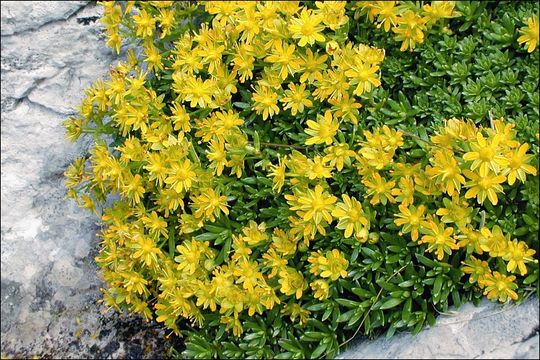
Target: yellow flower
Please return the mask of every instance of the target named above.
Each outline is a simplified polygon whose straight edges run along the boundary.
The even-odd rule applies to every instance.
[[[317,179],[328,178],[332,177],[332,166],[327,166],[326,161],[323,157],[319,156],[315,156],[314,160],[308,159],[309,167],[306,172],[307,177],[311,180]]]
[[[397,16],[399,12],[398,8],[396,6],[396,1],[376,1],[373,5],[372,15],[377,15],[377,22],[378,20],[377,28],[383,27],[386,33],[390,30],[391,26],[395,26],[397,24],[398,18]]]
[[[148,164],[143,168],[149,172],[149,180],[156,180],[160,186],[162,185],[168,172],[166,165],[166,163],[160,153],[156,152],[157,153],[148,153],[148,157],[147,160]]]
[[[350,85],[347,77],[343,69],[339,68],[326,70],[314,81],[315,89],[312,94],[316,100],[323,102],[323,100],[332,101],[340,101],[348,92]]]
[[[180,254],[173,259],[178,263],[177,268],[178,271],[183,271],[191,275],[205,267],[199,265],[206,259],[213,257],[214,253],[212,249],[209,246],[209,241],[204,242],[198,241],[193,238],[191,241],[185,241],[180,245],[176,246],[176,250]]]
[[[329,99],[328,102],[333,105],[331,110],[335,111],[335,117],[344,120],[349,121],[355,125],[358,124],[359,109],[362,105],[360,103],[356,102],[356,98],[353,96],[351,96],[346,92],[341,99]]]
[[[345,7],[347,3],[346,1],[316,1],[315,4],[318,9],[319,9],[318,13],[322,16],[324,24],[332,30],[336,30],[347,23],[349,19],[345,14]]]
[[[337,170],[340,171],[344,168],[344,164],[351,165],[351,161],[350,158],[354,158],[357,154],[352,150],[350,150],[348,144],[344,143],[339,143],[326,148],[324,152],[328,154],[324,156],[324,160],[329,162],[331,166],[336,166]]]
[[[324,71],[327,67],[326,63],[328,56],[323,54],[319,56],[317,52],[313,53],[311,49],[307,47],[305,55],[301,54],[300,57],[300,64],[299,73],[301,73],[300,82],[303,83],[307,81],[309,83],[313,83],[317,79],[321,77],[321,71]]]
[[[479,173],[482,177],[486,177],[490,168],[494,173],[499,173],[500,169],[500,166],[506,167],[510,161],[502,155],[498,153],[499,149],[500,135],[498,134],[494,135],[491,139],[485,139],[479,131],[477,134],[476,142],[471,142],[470,144],[473,151],[465,153],[462,158],[467,161],[473,161],[469,169],[473,171],[478,167],[480,168]]]
[[[492,123],[493,123],[493,128],[487,128],[486,130],[489,135],[499,134],[499,145],[503,147],[515,148],[519,147],[520,143],[516,140],[515,141],[516,131],[514,130],[515,124],[506,122],[502,119],[494,119]]]
[[[232,235],[232,242],[233,242],[232,246],[234,253],[231,257],[231,260],[235,263],[236,263],[243,259],[245,260],[249,260],[249,257],[252,252],[252,251],[248,246],[243,240],[241,236]]]
[[[321,42],[325,40],[325,36],[320,33],[324,30],[324,25],[320,24],[323,20],[321,16],[312,14],[311,10],[304,8],[298,17],[291,18],[288,28],[292,35],[293,39],[299,39],[298,46],[303,47],[308,44],[313,45],[317,41]]]
[[[165,9],[161,9],[158,17],[159,23],[159,25],[161,29],[161,33],[160,38],[163,38],[168,35],[171,31],[175,24],[174,17],[175,13],[173,9],[168,11]]]
[[[137,259],[140,258],[144,262],[146,266],[158,265],[159,263],[158,257],[161,253],[161,249],[157,248],[155,242],[151,238],[143,236],[138,236],[135,243],[133,243],[132,248],[136,250],[133,254],[133,258]]]
[[[327,110],[325,113],[324,117],[317,113],[317,122],[311,120],[307,120],[308,129],[305,130],[306,133],[311,136],[305,142],[306,145],[322,144],[331,145],[333,141],[333,138],[339,128],[339,123],[334,121],[331,111]]]
[[[337,227],[338,229],[345,230],[344,234],[345,238],[351,237],[354,232],[357,237],[360,237],[363,229],[369,226],[369,222],[364,213],[360,202],[354,197],[350,197],[346,194],[342,194],[343,202],[338,202],[332,212],[332,216],[339,220]]]
[[[505,236],[502,232],[502,229],[498,225],[494,225],[491,230],[486,227],[484,227],[480,230],[482,237],[479,238],[481,250],[488,252],[491,257],[501,257],[507,254],[507,247],[510,240],[510,235]]]
[[[381,83],[376,74],[379,69],[379,66],[365,63],[358,57],[353,65],[351,65],[351,68],[345,72],[345,75],[350,78],[350,84],[357,87],[353,90],[353,94],[359,96],[366,92],[370,92],[372,89],[372,87],[377,87],[381,85]]]
[[[394,197],[395,191],[394,187],[395,185],[395,181],[389,181],[387,182],[385,178],[381,177],[379,173],[375,172],[368,178],[362,179],[362,183],[367,187],[366,197],[371,197],[370,204],[375,205],[381,202],[384,206],[388,201],[391,203],[395,203],[396,201]]]
[[[250,220],[247,227],[245,225],[242,229],[243,235],[242,240],[248,244],[248,245],[253,246],[257,245],[262,242],[266,241],[268,238],[268,234],[266,234],[266,224],[263,222],[259,224],[252,220]]]
[[[288,84],[289,90],[284,91],[285,96],[279,101],[285,103],[284,110],[291,109],[291,113],[294,117],[298,112],[303,113],[304,111],[304,107],[311,107],[313,104],[311,100],[309,99],[310,93],[306,88],[306,84],[296,85],[292,82]]]
[[[201,78],[192,76],[188,76],[185,81],[185,83],[181,85],[179,83],[175,88],[173,84],[173,87],[184,96],[183,101],[189,101],[191,107],[201,107],[199,108],[209,107],[213,105],[212,98],[213,93],[216,88],[216,84],[214,80],[210,79],[202,80]]]
[[[211,222],[215,221],[215,217],[219,215],[221,210],[225,215],[229,213],[226,196],[222,196],[212,188],[206,188],[200,190],[200,196],[194,196],[191,198],[193,207],[195,211],[194,213],[195,217],[200,218],[204,216],[208,218]]]
[[[429,19],[427,23],[436,23],[440,19],[448,18],[452,18],[455,14],[453,10],[455,6],[456,1],[432,1],[431,4],[424,4],[423,9],[426,14],[426,18]]]
[[[225,165],[227,164],[226,154],[224,142],[219,140],[212,139],[209,144],[209,148],[210,149],[206,150],[208,160],[210,160],[210,168],[214,169],[214,175],[221,176]]]
[[[252,93],[253,105],[252,109],[256,111],[256,113],[260,115],[262,113],[263,120],[265,120],[269,117],[271,118],[273,115],[278,114],[280,110],[277,104],[278,100],[278,95],[273,90],[266,86],[258,86],[253,94]]]
[[[161,188],[158,195],[156,202],[165,212],[165,217],[169,216],[171,210],[176,211],[180,207],[184,210],[183,194],[179,194],[173,189],[165,188]]]
[[[419,243],[425,243],[429,244],[427,250],[429,252],[435,251],[439,261],[443,259],[445,253],[451,256],[451,250],[455,250],[459,249],[456,243],[456,238],[451,236],[454,229],[451,227],[445,227],[445,224],[431,218],[428,218],[428,220],[423,222],[420,230],[424,235]]]
[[[297,240],[295,239],[283,230],[278,228],[274,228],[272,238],[272,247],[278,252],[284,256],[292,255],[296,253]]]
[[[329,285],[327,281],[320,279],[314,281],[310,283],[310,286],[314,294],[315,298],[321,301],[327,299],[329,294]]]
[[[468,207],[468,203],[460,201],[460,197],[453,197],[452,200],[446,198],[442,199],[445,207],[437,209],[436,215],[441,216],[441,221],[445,223],[455,223],[459,228],[463,228],[471,222],[471,215],[473,211],[473,208]]]
[[[483,287],[483,282],[487,276],[491,275],[491,271],[487,262],[488,261],[483,261],[475,258],[474,256],[469,256],[471,257],[462,263],[464,266],[461,268],[464,273],[470,275],[469,280],[470,283],[478,282],[479,286]]]
[[[310,257],[308,258],[308,262],[312,264],[310,270],[313,274],[318,275],[324,278],[329,278],[334,281],[340,277],[345,278],[348,274],[346,270],[349,263],[338,249],[334,249],[331,251],[327,251],[325,255],[321,255],[320,251],[316,252],[312,252]]]
[[[128,292],[136,291],[140,295],[150,293],[147,287],[148,281],[144,278],[138,273],[134,271],[130,271],[129,273],[121,273],[121,276],[124,277],[123,285]]]
[[[501,257],[508,262],[507,267],[507,272],[514,272],[518,267],[520,272],[521,276],[527,275],[527,269],[525,263],[529,262],[533,262],[537,263],[538,261],[532,257],[536,252],[534,249],[529,249],[526,243],[522,241],[515,240],[511,241],[508,241],[507,246],[506,253]]]
[[[507,176],[507,180],[509,185],[514,185],[516,178],[520,180],[523,184],[526,179],[526,174],[536,175],[536,170],[534,166],[527,164],[533,159],[533,155],[527,155],[526,153],[529,148],[529,144],[523,144],[516,150],[507,154],[507,158],[509,161],[508,167],[503,170],[502,174]]]
[[[144,216],[142,219],[145,226],[149,229],[151,234],[158,237],[161,235],[168,239],[167,222],[163,218],[159,217],[155,211],[152,211],[150,216]]]
[[[289,315],[292,322],[294,322],[297,318],[299,319],[299,323],[300,325],[304,325],[308,321],[308,317],[310,313],[308,310],[302,308],[299,304],[293,303],[289,303],[284,306],[281,312],[281,313],[285,315]]]
[[[143,179],[141,175],[137,174],[133,176],[129,171],[124,179],[124,184],[122,188],[122,193],[126,195],[130,201],[130,202],[134,204],[138,204],[141,200],[141,196],[145,193],[145,189],[142,185]]]
[[[398,207],[401,212],[397,214],[393,214],[398,218],[394,220],[395,225],[402,226],[401,232],[406,234],[410,232],[412,240],[415,241],[419,238],[419,229],[424,218],[425,206],[420,204],[417,208],[413,205],[409,205],[408,207],[404,204],[400,204]]]
[[[247,260],[245,258],[236,263],[233,273],[237,277],[236,284],[242,284],[243,289],[250,291],[254,291],[254,287],[264,283],[264,279],[262,275],[258,270],[258,263]]]
[[[193,183],[196,179],[196,175],[193,167],[190,160],[187,159],[183,162],[175,162],[171,163],[171,169],[169,172],[170,176],[165,179],[165,183],[171,185],[171,188],[174,188],[177,193],[181,193],[190,189]]]
[[[398,25],[392,29],[395,34],[396,32],[396,40],[403,41],[399,51],[405,51],[408,49],[413,50],[416,43],[423,44],[425,24],[428,20],[410,10],[409,10],[397,18]]]
[[[252,46],[242,43],[237,45],[234,54],[235,56],[232,61],[232,64],[234,64],[234,71],[237,71],[240,76],[239,80],[242,84],[247,80],[252,79],[255,59]]]
[[[152,43],[149,43],[145,45],[144,49],[146,56],[147,57],[143,60],[148,63],[148,68],[149,70],[153,70],[156,72],[159,70],[163,70],[163,65],[161,55],[159,51]]]
[[[119,32],[120,30],[116,25],[115,27],[111,27],[107,28],[107,33],[108,37],[107,42],[107,46],[115,50],[117,54],[120,54],[120,48],[122,45],[122,39]]]
[[[456,190],[458,195],[462,185],[466,184],[465,178],[461,174],[461,170],[452,150],[437,150],[433,153],[433,157],[429,159],[434,166],[426,168],[426,174],[437,183],[441,185],[443,190],[447,192],[448,195],[453,196]]]
[[[225,329],[228,331],[232,330],[234,337],[240,337],[244,331],[243,328],[242,323],[236,314],[239,312],[242,310],[243,304],[241,303],[235,303],[238,304],[230,307],[230,308],[235,310],[235,316],[231,317],[232,316],[220,316],[220,323],[226,325]],[[234,304],[234,302],[229,300],[227,304]],[[238,308],[240,311],[237,311]]]
[[[413,178],[400,178],[399,181],[398,188],[394,189],[392,194],[396,196],[396,201],[401,203],[406,206],[414,202],[415,184]]]
[[[134,21],[137,26],[136,36],[141,36],[142,38],[151,37],[153,33],[154,27],[156,20],[151,15],[147,13],[145,9],[140,11],[140,15],[134,15],[133,18]]]
[[[271,248],[262,256],[264,260],[265,266],[272,271],[268,274],[268,278],[272,278],[280,272],[286,268],[287,263],[287,259],[282,258],[282,255],[276,252],[275,248]]]
[[[224,133],[227,134],[228,130],[239,126],[244,124],[244,120],[239,117],[239,114],[231,110],[226,111],[228,112],[223,111],[219,111],[215,113],[216,117],[216,126],[224,128]]]
[[[478,203],[482,204],[487,197],[493,205],[497,205],[498,201],[497,193],[502,193],[503,189],[501,185],[506,179],[504,176],[500,175],[494,176],[494,173],[488,172],[483,176],[478,175],[478,174],[468,170],[464,170],[463,172],[471,181],[466,182],[466,186],[470,189],[465,194],[465,198],[467,199],[476,197]]]
[[[516,277],[512,275],[508,276],[500,274],[500,273],[496,271],[491,275],[487,275],[484,280],[481,281],[481,283],[485,288],[484,295],[487,295],[488,299],[493,299],[497,298],[501,302],[506,302],[509,297],[514,300],[518,300],[518,294],[513,290],[517,289],[518,285],[513,282],[516,278]]]
[[[525,48],[526,46],[528,52],[531,53],[535,50],[539,42],[539,29],[538,16],[534,15],[527,19],[527,26],[520,29],[519,31],[522,35],[517,39],[518,43],[521,44],[525,43]]]
[[[198,284],[198,288],[196,292],[197,301],[195,306],[202,306],[203,309],[210,308],[211,312],[215,312],[217,308],[216,299],[214,292],[211,285],[205,282],[199,281]]]
[[[280,278],[278,282],[281,286],[280,291],[288,296],[295,295],[296,299],[301,299],[303,291],[307,289],[308,284],[303,275],[292,267],[287,267],[278,273]]]
[[[272,54],[265,58],[265,62],[266,61],[273,64],[272,67],[278,71],[281,78],[283,80],[287,79],[288,74],[293,75],[300,67],[300,60],[296,57],[295,52],[296,47],[280,40],[278,40],[274,45]]]
[[[302,217],[304,221],[308,221],[312,219],[317,226],[323,219],[328,223],[332,223],[332,217],[331,213],[333,206],[337,199],[335,196],[330,195],[326,192],[323,192],[323,189],[321,185],[316,185],[314,190],[308,188],[306,193],[300,194],[297,199],[298,205],[291,207],[291,210],[300,210],[304,213]]]
[[[286,159],[281,160],[281,157],[278,161],[278,165],[270,165],[270,169],[271,171],[267,174],[273,178],[273,183],[272,190],[277,193],[281,192],[281,190],[284,184],[285,180],[285,173]]]
[[[474,229],[470,226],[458,229],[462,232],[458,237],[459,240],[458,245],[461,248],[466,247],[467,253],[475,252],[480,255],[484,252],[481,247],[480,241],[483,237],[480,231]]]

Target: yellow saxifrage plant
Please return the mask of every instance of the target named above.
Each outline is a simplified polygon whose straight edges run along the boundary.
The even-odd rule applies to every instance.
[[[405,28],[423,29],[425,24],[452,16],[453,2],[425,4],[422,22],[407,11],[397,16],[391,3],[316,2],[305,6],[297,2],[152,2],[102,3],[109,46],[120,52],[123,40],[135,44],[105,82],[100,80],[87,90],[78,116],[66,120],[67,137],[72,140],[90,132],[97,140],[89,155],[75,161],[66,172],[68,195],[82,206],[97,212],[109,195],[119,196],[112,206],[103,210],[100,254],[96,258],[108,288],[103,289],[105,305],[142,314],[147,320],[155,319],[178,335],[188,335],[188,356],[239,356],[233,341],[244,341],[257,357],[293,354],[316,357],[335,355],[348,332],[336,329],[347,320],[349,328],[358,322],[368,334],[381,327],[421,327],[426,318],[423,296],[440,303],[451,293],[459,299],[459,280],[464,272],[489,298],[518,299],[516,278],[527,275],[536,262],[535,251],[479,216],[488,203],[494,207],[507,190],[537,173],[528,145],[517,142],[513,125],[498,119],[488,128],[464,120],[450,119],[428,139],[386,126],[369,129],[362,124],[361,105],[380,84],[380,66],[385,57],[385,50],[352,42],[346,33],[352,11],[365,8],[388,31],[391,25],[411,50],[423,35]],[[411,275],[422,264],[447,271],[434,270],[433,295],[425,295],[415,287]],[[411,317],[398,326],[398,304]],[[384,320],[383,310],[392,314]],[[399,280],[403,287],[390,283]]]

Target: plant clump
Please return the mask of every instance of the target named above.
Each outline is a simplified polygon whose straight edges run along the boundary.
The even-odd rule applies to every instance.
[[[458,111],[442,118],[442,95],[432,94],[434,109],[412,105],[406,96],[428,96],[424,80],[441,89],[434,76],[405,82],[412,75],[412,51],[426,57],[441,42],[456,41],[452,33],[466,32],[471,8],[448,1],[418,4],[411,2],[213,2],[103,2],[107,44],[119,53],[126,48],[125,59],[110,71],[109,80],[97,80],[86,92],[79,115],[66,120],[67,137],[74,142],[83,134],[92,134],[96,142],[88,155],[74,161],[66,172],[68,196],[101,216],[103,225],[98,261],[105,283],[103,303],[120,311],[125,309],[161,323],[177,335],[186,337],[183,356],[199,358],[226,357],[314,358],[335,356],[358,331],[370,335],[407,329],[416,333],[435,320],[435,314],[483,296],[500,301],[519,301],[538,289],[537,240],[527,229],[538,225],[538,202],[533,202],[538,166],[538,125],[522,133],[518,126],[539,117],[533,110],[512,122],[524,96],[507,98],[514,105],[472,118]],[[523,29],[513,32],[513,51],[521,62],[538,61],[538,24],[534,14]],[[467,79],[459,80],[472,65],[462,69],[448,65],[451,86],[472,88]],[[538,83],[529,85],[528,93],[538,95]],[[514,222],[502,218],[524,210]],[[439,63],[432,59],[419,72]],[[518,85],[518,74],[505,74]],[[102,206],[108,198],[113,200],[110,207]]]

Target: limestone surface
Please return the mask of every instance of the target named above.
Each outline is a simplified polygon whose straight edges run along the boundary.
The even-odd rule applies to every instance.
[[[62,122],[70,115],[75,113],[84,89],[97,79],[106,77],[108,69],[117,59],[105,45],[105,36],[98,20],[102,9],[93,2],[25,2],[1,1],[1,8],[1,335],[1,357],[106,358],[157,358],[166,356],[171,343],[164,340],[165,331],[159,326],[125,314],[108,313],[99,301],[103,284],[97,273],[94,258],[97,254],[99,225],[95,216],[79,208],[71,201],[66,201],[63,173],[74,159],[89,152],[90,139],[71,144],[65,140]],[[422,332],[415,338],[400,333],[390,340],[358,341],[342,354],[342,358],[408,357],[413,358],[479,357],[538,358],[538,299],[533,299],[521,306],[501,309],[495,305],[486,303],[477,308],[467,304],[452,318],[440,317],[437,326]]]
[[[97,254],[98,240],[95,236],[99,229],[96,217],[77,207],[73,201],[66,201],[63,173],[74,159],[88,152],[89,140],[71,144],[65,140],[62,123],[69,115],[74,114],[86,88],[97,79],[105,77],[111,64],[117,60],[105,45],[105,35],[99,22],[101,7],[92,2],[17,2],[1,1],[1,8],[1,335],[1,356],[25,358],[33,356],[60,358],[163,357],[169,346],[163,339],[163,330],[136,317],[106,313],[103,305],[97,303],[101,296],[100,288],[103,284],[98,275],[94,258]]]
[[[451,311],[451,314],[439,316],[435,325],[422,331],[415,337],[409,333],[399,333],[388,339],[382,337],[372,340],[363,339],[354,341],[344,353],[337,357],[341,359],[431,359],[435,358],[450,359],[467,359],[480,358],[503,359],[539,359],[539,303],[538,298],[532,297],[520,305],[502,305],[483,300],[477,308],[472,304],[466,304],[456,311]]]

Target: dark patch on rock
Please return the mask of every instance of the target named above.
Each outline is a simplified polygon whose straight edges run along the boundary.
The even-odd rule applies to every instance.
[[[99,16],[91,16],[87,17],[81,17],[76,19],[78,23],[86,26],[97,21],[99,18]]]
[[[136,340],[132,342],[128,342],[126,351],[129,356],[128,355],[129,358],[138,359],[145,357],[144,355],[145,355],[138,339],[136,339]]]
[[[540,327],[538,326],[536,326],[532,331],[530,334],[523,338],[521,342],[524,342],[530,339],[539,334]]]
[[[51,312],[57,314],[63,313],[66,309],[66,307],[61,301],[57,300],[52,304],[51,308]]]
[[[34,301],[30,305],[30,310],[34,312],[44,310],[46,306],[51,300],[55,293],[55,290],[53,289],[51,281],[48,281],[44,275],[38,281],[36,286],[35,297]]]
[[[102,352],[103,357],[112,357],[113,353],[117,350],[119,349],[120,345],[118,341],[114,340],[113,340],[106,345],[101,352]]]
[[[1,305],[1,314],[3,319],[14,317],[14,313],[18,313],[20,310],[18,304],[20,304],[22,297],[20,287],[21,289],[21,284],[17,282],[10,280],[2,278],[0,283],[0,287],[2,296]],[[5,321],[1,321],[1,329],[2,333],[6,333],[7,331],[11,327],[9,322]]]

